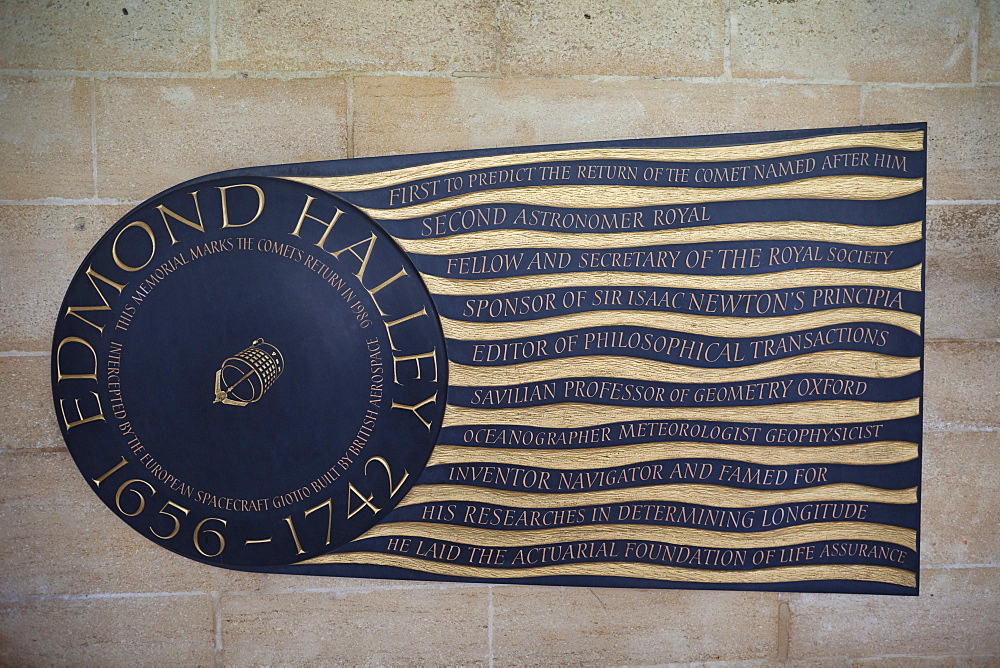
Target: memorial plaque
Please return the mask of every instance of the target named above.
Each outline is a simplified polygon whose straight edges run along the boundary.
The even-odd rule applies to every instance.
[[[257,167],[201,177],[155,196],[122,218],[83,261],[60,311],[51,357],[56,412],[69,447],[88,483],[116,515],[156,543],[200,562],[246,570],[323,575],[534,584],[916,594],[918,589],[926,126],[913,124],[508,148]]]

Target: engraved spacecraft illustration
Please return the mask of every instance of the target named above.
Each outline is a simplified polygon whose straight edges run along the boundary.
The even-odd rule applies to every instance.
[[[244,406],[260,400],[282,373],[284,366],[283,356],[279,349],[272,344],[265,342],[262,337],[254,340],[250,346],[225,360],[215,374],[215,390],[213,403],[220,403],[236,406]]]

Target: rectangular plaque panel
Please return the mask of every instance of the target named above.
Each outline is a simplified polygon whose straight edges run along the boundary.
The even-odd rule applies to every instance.
[[[443,427],[427,465],[406,497],[369,531],[336,551],[276,570],[289,573],[431,580],[570,585],[914,594],[918,593],[926,125],[913,124],[527,147],[354,159],[238,170],[220,176],[279,176],[329,191],[360,208],[398,242],[418,269],[438,311],[447,349],[448,391]],[[357,512],[373,512],[360,489]],[[404,475],[374,466],[369,475]]]

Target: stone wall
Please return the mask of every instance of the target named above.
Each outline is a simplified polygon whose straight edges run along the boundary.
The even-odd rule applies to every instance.
[[[0,4],[0,454],[0,664],[653,664],[675,662],[822,665],[996,665],[1000,660],[1000,409],[1000,249],[1000,0],[564,0],[303,0],[5,1]],[[930,123],[922,594],[917,598],[835,595],[554,588],[377,581],[240,574],[195,564],[158,547],[126,527],[91,493],[61,442],[48,388],[50,339],[63,291],[90,247],[128,208],[168,186],[211,171],[250,165],[422,151],[605,139],[918,121]]]

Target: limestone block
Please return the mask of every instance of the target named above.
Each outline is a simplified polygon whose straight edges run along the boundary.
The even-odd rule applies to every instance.
[[[7,665],[91,665],[114,666],[137,665],[213,665],[215,654],[215,636],[212,597],[206,593],[197,595],[77,599],[47,599],[0,603],[0,663]]]
[[[0,385],[0,406],[5,406],[4,428],[0,432],[0,450],[58,448],[63,445],[54,417],[50,386],[50,357],[46,355],[33,356],[10,356],[0,357],[0,378],[5,379]]]
[[[952,339],[961,338],[994,340],[1000,338],[1000,321],[995,317],[1000,310],[1000,205],[933,205],[928,207],[926,286],[926,337],[931,338]]]
[[[488,606],[486,585],[419,585],[398,582],[391,588],[363,589],[353,588],[331,591],[245,595],[224,595],[221,600],[224,661],[226,665],[454,665],[486,665],[488,656]]]
[[[638,665],[721,660],[764,660],[777,658],[777,630],[779,605],[775,594],[758,592],[721,592],[600,588],[505,586],[494,588],[494,624],[493,643],[496,662],[500,665]]]
[[[996,0],[982,0],[981,5],[981,14],[979,30],[978,81],[1000,82],[1000,3]]]
[[[987,341],[970,341],[950,340],[946,341],[929,341],[925,343],[925,381],[924,422],[930,428],[994,428],[1000,425],[1000,415],[996,409],[1000,395],[996,381],[1000,374],[1000,343]]]
[[[0,174],[0,200],[30,200],[50,197],[72,199],[92,197],[94,192],[91,128],[90,82],[84,79],[15,77],[0,77]]]
[[[760,0],[736,0],[732,7],[732,71],[734,77],[897,82],[971,82],[972,38],[976,7],[975,0],[910,0],[888,3],[867,3],[850,0],[806,0],[795,2],[764,2]]]
[[[578,0],[552,3],[541,0],[501,0],[498,9],[503,73],[509,74],[647,76],[718,76],[722,74],[725,31],[725,7],[722,1],[700,2],[691,0],[667,3],[636,0],[585,2]]]
[[[878,87],[866,92],[863,109],[863,123],[882,123],[928,121],[928,197],[932,200],[948,199],[965,200],[1000,200],[1000,143],[996,139],[1000,131],[1000,87],[888,88]]]
[[[445,0],[417,0],[406,2],[385,2],[377,0],[357,0],[348,4],[309,0],[290,3],[232,0],[219,0],[216,21],[220,69],[230,70],[285,71],[405,71],[438,72],[465,71],[483,72],[495,70],[496,19],[492,1],[478,0],[458,3]]]
[[[925,431],[923,452],[922,533],[922,563],[926,565],[1000,564],[1000,539],[995,528],[1000,524],[1000,497],[994,492],[1000,485],[1000,470],[997,466],[1000,432],[994,431]]]
[[[845,662],[855,658],[881,665],[882,657],[894,660],[903,660],[909,657],[934,657],[941,662],[954,657],[1000,656],[1000,619],[996,604],[1000,591],[1000,581],[994,568],[972,568],[968,569],[924,569],[921,574],[921,593],[919,597],[864,596],[828,594],[788,594],[791,614],[789,659],[810,662],[825,657],[838,657]]]
[[[41,3],[30,0],[15,0],[0,3],[0,68],[17,69],[152,72],[207,70],[209,65],[209,3],[192,0],[178,0],[167,3],[112,2],[57,0]]]
[[[745,83],[697,83],[645,80],[617,81],[604,80],[511,78],[507,79],[475,78],[444,79],[416,77],[358,77],[355,81],[354,110],[354,142],[358,156],[536,144],[795,128],[803,126],[803,118],[816,127],[851,125],[858,122],[859,87],[850,86],[763,86]]]
[[[265,79],[114,79],[97,82],[97,154],[100,196],[130,200],[144,200],[173,185],[211,172],[258,165],[330,159],[346,157],[347,117],[346,83],[340,78],[304,78],[287,80]]]
[[[126,206],[80,206],[0,206],[0,288],[0,300],[4,304],[0,316],[0,350],[48,352],[51,348],[53,332],[61,303],[73,274],[83,262],[93,245],[130,208]]]

